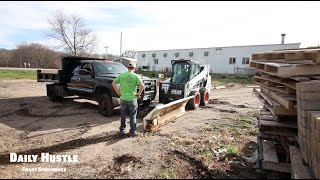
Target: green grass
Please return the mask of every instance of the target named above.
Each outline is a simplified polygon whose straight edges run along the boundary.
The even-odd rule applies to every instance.
[[[229,155],[235,157],[239,157],[240,156],[240,152],[238,148],[232,145],[231,145],[227,147],[227,155]]]
[[[169,166],[171,167],[169,167],[159,174],[160,178],[167,179],[176,179],[176,175],[177,171],[176,173],[177,170],[175,166],[171,165]]]
[[[211,75],[211,78],[213,82],[218,82],[218,84],[226,84],[230,83],[247,84],[254,84],[251,76],[243,76],[231,75],[217,74],[213,74],[215,75]]]
[[[1,69],[0,72],[0,79],[29,79],[36,80],[36,70],[15,70]]]

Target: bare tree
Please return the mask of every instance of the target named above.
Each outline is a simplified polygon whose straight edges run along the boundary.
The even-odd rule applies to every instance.
[[[9,67],[9,63],[11,59],[11,55],[12,53],[10,51],[6,50],[0,50],[0,60],[2,60],[1,64],[0,65],[0,66],[4,66]]]
[[[63,48],[66,53],[74,56],[81,55],[85,55],[89,56],[93,52],[97,42],[96,36],[90,30],[85,27],[85,24],[83,19],[75,15],[67,16],[60,10],[55,13],[51,18],[48,18],[48,22],[51,27],[48,33],[48,36],[56,40],[60,43],[60,47]]]
[[[15,50],[14,51],[13,60],[14,65],[19,67],[19,64],[30,63],[31,67],[36,68],[58,68],[60,59],[61,53],[53,51],[46,46],[38,43],[21,43],[17,45],[17,49]]]
[[[134,50],[126,50],[122,55],[123,57],[136,58],[137,54],[138,53]]]

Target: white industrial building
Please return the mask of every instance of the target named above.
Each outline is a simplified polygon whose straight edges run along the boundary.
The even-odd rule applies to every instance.
[[[182,49],[160,50],[137,51],[137,66],[144,70],[155,71],[166,71],[171,70],[171,60],[176,59],[192,59],[200,62],[200,64],[208,63],[211,68],[211,73],[228,74],[250,74],[252,70],[249,66],[252,54],[255,53],[264,52],[274,50],[296,48],[300,48],[300,43],[286,43],[288,44],[283,43],[279,44],[255,45],[239,46],[217,47],[204,48]]]

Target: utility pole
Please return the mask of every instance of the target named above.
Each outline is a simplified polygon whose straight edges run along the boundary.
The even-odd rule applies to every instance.
[[[22,66],[21,57],[21,53],[19,51],[20,63],[20,69]]]
[[[109,47],[110,46],[105,46],[106,50],[106,59],[108,59],[107,56],[107,50]]]
[[[121,31],[120,42],[120,62],[122,65],[122,58],[121,60],[122,54],[122,33]]]

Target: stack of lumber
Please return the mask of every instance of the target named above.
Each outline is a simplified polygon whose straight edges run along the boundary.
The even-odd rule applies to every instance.
[[[290,152],[300,153],[300,149],[290,150],[298,144],[301,148],[302,158],[312,169],[315,176],[319,171],[315,161],[311,157],[315,156],[317,146],[311,143],[312,141],[311,134],[317,132],[317,125],[311,126],[311,121],[312,117],[316,119],[315,114],[309,114],[309,111],[320,111],[320,99],[313,99],[314,95],[320,96],[320,89],[316,89],[320,83],[320,49],[291,49],[280,51],[271,51],[263,53],[252,54],[252,60],[249,66],[255,68],[259,75],[253,77],[254,82],[260,86],[260,87],[253,90],[257,96],[263,103],[258,119],[259,132],[258,134],[259,156],[260,164],[263,169],[291,173],[293,174],[290,162]],[[319,142],[315,135],[314,142]],[[293,177],[299,177],[298,174]],[[307,84],[310,86],[303,86]],[[312,127],[315,129],[313,132]]]
[[[316,178],[320,178],[320,118],[320,81],[311,81],[307,82],[297,83],[297,99],[298,121],[298,141],[301,148],[302,157],[309,166],[313,171]]]

